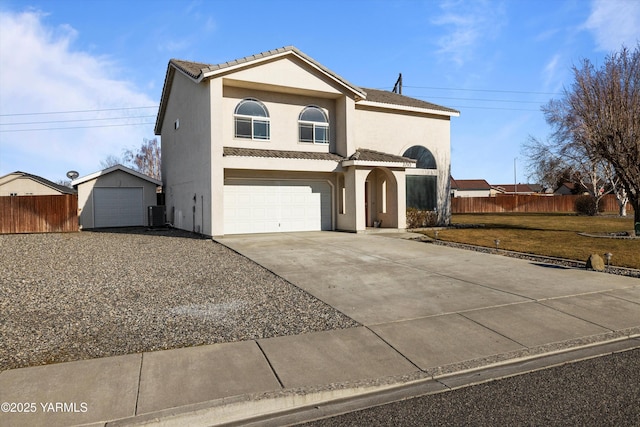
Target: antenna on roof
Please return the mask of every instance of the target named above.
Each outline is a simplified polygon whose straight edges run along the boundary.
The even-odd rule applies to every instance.
[[[399,72],[399,76],[393,88],[392,92],[399,94],[402,94],[402,74],[400,73]]]
[[[67,177],[68,178],[72,180],[76,179],[79,175],[80,174],[76,171],[73,170],[69,171],[68,171],[66,175]]]

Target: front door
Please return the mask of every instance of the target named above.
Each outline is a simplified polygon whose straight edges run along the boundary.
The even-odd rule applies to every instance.
[[[370,226],[370,217],[369,208],[370,192],[370,188],[369,181],[365,181],[365,226],[368,227]]]

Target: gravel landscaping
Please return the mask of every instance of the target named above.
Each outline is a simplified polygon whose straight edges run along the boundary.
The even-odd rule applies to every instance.
[[[107,231],[51,234],[0,235],[0,266],[2,270],[0,281],[0,370],[77,360],[208,344],[265,338],[358,326],[357,322],[246,258],[211,240],[177,230],[124,229]]]

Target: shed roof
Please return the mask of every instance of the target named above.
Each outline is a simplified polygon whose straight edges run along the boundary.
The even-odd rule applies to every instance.
[[[80,184],[84,183],[116,171],[121,171],[129,174],[159,186],[163,184],[161,181],[129,168],[119,164],[113,166],[82,177],[76,179],[72,181],[72,185],[75,187]]]

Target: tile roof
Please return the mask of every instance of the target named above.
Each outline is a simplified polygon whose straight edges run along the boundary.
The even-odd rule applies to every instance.
[[[195,79],[198,79],[209,66],[209,64],[189,61],[180,60],[176,59],[171,59],[169,63],[174,65],[174,66],[190,76]]]
[[[272,150],[266,149],[240,148],[232,147],[223,147],[223,156],[259,157],[271,158],[294,159],[321,160],[329,160],[338,162],[344,160],[344,157],[331,153],[304,152],[300,151]]]
[[[374,162],[380,162],[395,163],[399,162],[406,163],[416,163],[414,159],[367,149],[359,149],[349,157],[345,158],[337,154],[331,153],[325,153],[279,150],[228,147],[223,147],[223,156],[256,157],[290,159],[321,160],[335,161],[338,162],[345,160],[356,160]]]
[[[390,162],[394,163],[399,162],[405,163],[408,162],[415,163],[416,160],[405,157],[390,154],[372,150],[359,148],[354,154],[349,157],[349,160],[371,161],[374,162]]]
[[[351,83],[339,75],[335,73],[302,52],[293,46],[287,46],[271,50],[218,64],[209,64],[175,59],[171,59],[170,63],[193,78],[198,79],[209,73],[262,59],[266,59],[272,56],[289,53],[294,54],[308,62],[332,77],[361,96],[365,95],[364,91],[359,87]]]
[[[175,59],[171,59],[169,63],[192,78],[197,80],[204,77],[208,73],[214,72],[235,66],[289,52],[302,58],[312,64],[344,85],[350,88],[361,96],[363,100],[384,104],[427,109],[451,113],[459,114],[458,110],[453,109],[388,91],[358,87],[322,65],[293,46],[284,47],[229,61],[219,64],[211,64]],[[165,84],[170,83],[168,80]]]
[[[362,88],[367,94],[366,100],[368,101],[386,104],[398,105],[435,110],[453,113],[459,113],[458,110],[453,109],[417,99],[387,91],[367,88]]]

